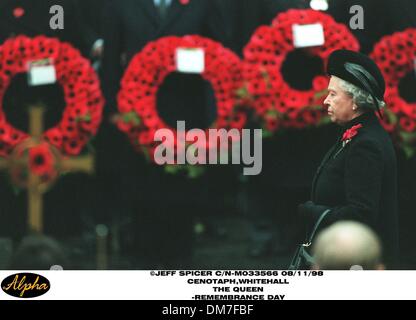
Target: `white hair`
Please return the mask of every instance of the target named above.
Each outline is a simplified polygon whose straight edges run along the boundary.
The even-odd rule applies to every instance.
[[[358,108],[364,111],[371,110],[375,110],[376,108],[374,104],[374,100],[372,96],[366,91],[342,79],[340,79],[340,85],[345,92],[349,95],[351,96]],[[385,107],[386,103],[376,98],[378,104],[380,108],[381,109]]]
[[[335,270],[348,270],[355,265],[360,266],[366,270],[372,270],[377,268],[381,264],[382,249],[380,240],[373,230],[367,226],[358,222],[352,221],[340,221],[323,230],[317,237],[313,250],[314,257],[317,265],[320,269]]]

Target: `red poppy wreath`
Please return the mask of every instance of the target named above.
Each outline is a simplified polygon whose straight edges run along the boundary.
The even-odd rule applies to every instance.
[[[170,129],[175,135],[174,144],[175,158],[181,148],[177,148],[178,139],[176,129],[170,128],[158,114],[156,101],[159,88],[168,74],[176,71],[176,49],[181,48],[202,48],[204,52],[205,68],[200,75],[212,85],[217,103],[217,118],[206,132],[210,129],[242,129],[246,122],[246,114],[236,107],[237,101],[236,90],[241,87],[241,62],[238,56],[215,41],[195,35],[182,37],[166,37],[150,43],[139,53],[133,58],[121,82],[121,89],[118,96],[118,107],[120,114],[117,121],[119,129],[126,134],[137,151],[143,152],[150,157],[151,161],[155,161],[154,154],[156,148],[162,142],[155,142],[155,132],[160,129]],[[204,140],[204,149],[209,150],[209,142]]]
[[[273,133],[280,127],[302,128],[322,123],[324,112],[322,105],[328,83],[327,77],[323,75],[316,75],[312,81],[312,87],[308,90],[299,90],[292,88],[282,75],[282,67],[288,55],[296,49],[293,43],[293,33],[292,29],[294,25],[322,24],[324,32],[325,43],[320,46],[301,48],[308,56],[317,57],[322,60],[325,68],[329,56],[333,50],[345,48],[357,51],[359,50],[359,43],[345,25],[336,23],[332,17],[324,13],[312,10],[290,10],[278,15],[270,26],[263,26],[257,29],[244,51],[245,61],[243,71],[245,81],[245,90],[240,91],[252,100],[257,114],[261,119],[266,132]]]
[[[401,96],[399,88],[400,83],[407,75],[415,70],[416,56],[416,29],[408,29],[402,32],[398,32],[383,38],[377,43],[372,52],[371,56],[378,65],[382,72],[386,82],[386,86],[385,101],[388,107],[384,111],[385,116],[382,123],[386,130],[392,134],[398,144],[405,152],[408,156],[412,156],[416,150],[416,102],[409,102]]]
[[[57,81],[63,88],[66,104],[62,118],[57,125],[43,133],[43,138],[64,154],[71,156],[78,155],[91,137],[95,135],[101,122],[102,112],[104,101],[100,88],[98,77],[87,59],[83,58],[78,50],[74,49],[70,44],[63,43],[56,39],[42,36],[31,38],[24,36],[19,36],[6,41],[0,47],[0,156],[7,156],[20,143],[29,137],[28,133],[22,131],[15,128],[7,122],[7,118],[3,110],[3,97],[14,76],[19,73],[28,72],[28,65],[32,62],[47,59],[52,62],[55,68]]]

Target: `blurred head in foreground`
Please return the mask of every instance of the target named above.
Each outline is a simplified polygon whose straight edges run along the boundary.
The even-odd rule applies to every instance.
[[[315,259],[315,269],[326,270],[383,270],[384,266],[381,261],[382,250],[380,241],[376,234],[371,229],[365,225],[357,222],[349,221],[342,221],[336,223],[325,229],[318,235],[313,248],[313,255]]]
[[[63,250],[59,243],[53,239],[43,235],[30,235],[23,238],[12,257],[9,267],[10,270],[50,270],[52,266],[58,265],[63,267],[67,266],[67,259]]]

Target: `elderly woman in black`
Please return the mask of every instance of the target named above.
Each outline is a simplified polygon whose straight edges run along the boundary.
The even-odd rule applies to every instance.
[[[336,123],[342,127],[342,133],[334,145],[326,155],[316,173],[312,186],[311,200],[299,206],[300,215],[306,220],[308,226],[313,225],[326,210],[330,210],[323,223],[327,225],[340,220],[354,220],[367,224],[381,237],[384,254],[383,258],[388,268],[395,268],[397,261],[396,257],[398,253],[398,228],[396,166],[396,160],[395,151],[389,136],[380,123],[375,113],[381,114],[380,109],[385,105],[383,101],[385,88],[385,83],[382,74],[374,62],[365,55],[347,50],[339,50],[332,53],[329,59],[327,71],[331,77],[328,89],[329,94],[324,102],[332,122]]]

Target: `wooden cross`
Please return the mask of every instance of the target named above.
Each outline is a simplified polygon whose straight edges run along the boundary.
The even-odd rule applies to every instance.
[[[43,199],[42,195],[46,192],[49,186],[45,186],[44,182],[41,181],[40,177],[27,170],[29,174],[26,187],[28,194],[28,223],[30,230],[39,233],[43,233]],[[91,174],[94,170],[94,157],[90,155],[78,157],[64,158],[58,152],[59,158],[58,174],[70,172],[85,172]],[[44,107],[40,106],[34,106],[29,108],[30,120],[30,136],[29,140],[33,145],[37,145],[42,141],[43,127],[43,117]],[[29,168],[28,158],[20,160],[16,160],[12,157],[7,159],[0,159],[0,168],[10,171],[17,161],[21,164],[23,163],[28,170]]]

